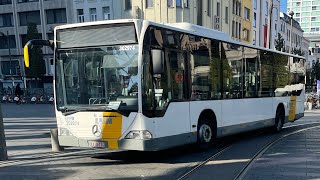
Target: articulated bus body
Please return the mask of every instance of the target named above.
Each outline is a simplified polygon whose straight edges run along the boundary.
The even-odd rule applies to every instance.
[[[265,127],[270,127],[279,131],[284,123],[301,118],[304,112],[304,92],[305,60],[300,57],[243,44],[232,40],[225,34],[221,32],[186,23],[165,25],[141,20],[116,20],[110,21],[94,22],[59,26],[55,28],[54,54],[55,58],[55,90],[56,112],[59,142],[61,146],[71,146],[148,151],[154,151],[191,143],[199,142],[205,144],[211,143],[214,138]]]

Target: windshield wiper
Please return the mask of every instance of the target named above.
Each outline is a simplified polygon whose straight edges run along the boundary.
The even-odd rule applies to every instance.
[[[115,110],[106,106],[101,107],[101,106],[99,107],[89,107],[81,108],[73,110],[68,110],[65,106],[64,110],[63,115],[67,116],[70,115],[80,112],[91,111],[101,111],[110,110],[115,111]]]

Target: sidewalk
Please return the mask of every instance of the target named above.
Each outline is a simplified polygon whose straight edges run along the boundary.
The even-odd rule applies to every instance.
[[[247,174],[244,179],[253,180],[261,180],[259,179],[268,180],[282,180],[286,179],[289,180],[320,179],[320,128],[315,128],[309,130],[298,133],[287,137],[277,143],[265,152],[254,164]],[[311,110],[310,113],[320,114],[320,110]]]

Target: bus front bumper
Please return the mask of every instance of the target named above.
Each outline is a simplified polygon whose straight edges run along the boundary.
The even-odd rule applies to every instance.
[[[186,133],[184,134],[164,137],[147,140],[135,139],[122,139],[116,140],[96,141],[92,141],[85,139],[78,138],[74,136],[58,136],[60,146],[66,146],[81,147],[94,148],[113,149],[126,150],[149,151],[157,151],[181,145],[188,144],[196,142],[196,136],[192,133]]]

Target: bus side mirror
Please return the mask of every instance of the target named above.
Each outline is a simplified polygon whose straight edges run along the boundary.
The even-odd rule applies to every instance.
[[[153,75],[155,75],[162,74],[164,71],[164,52],[162,50],[156,49],[152,49],[151,52],[152,59]]]
[[[54,49],[54,41],[50,40],[31,40],[29,41],[28,41],[24,47],[24,56],[25,66],[28,67],[30,66],[29,56],[30,48],[31,50],[33,46],[47,46],[51,48],[52,49]]]

